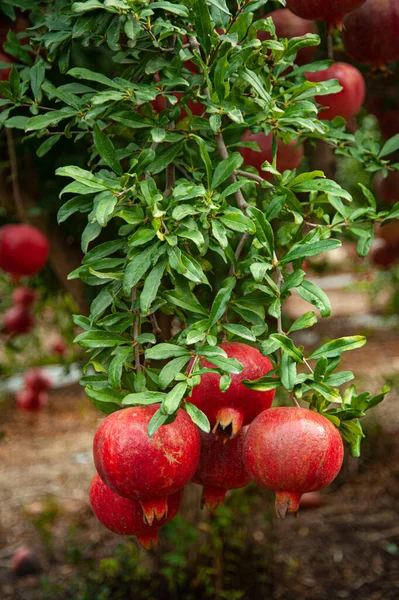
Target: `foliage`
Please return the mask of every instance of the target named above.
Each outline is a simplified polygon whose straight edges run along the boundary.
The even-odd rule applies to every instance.
[[[311,309],[284,332],[282,325],[283,303],[293,293],[297,293],[326,318],[331,314],[329,298],[302,270],[303,259],[340,247],[342,234],[356,237],[358,255],[366,256],[373,240],[373,224],[399,217],[399,203],[390,210],[379,210],[372,192],[362,184],[356,203],[348,191],[319,171],[278,173],[276,139],[312,143],[322,139],[339,155],[354,159],[369,174],[397,167],[388,158],[399,146],[399,135],[382,144],[362,130],[350,135],[343,120],[337,117],[332,123],[320,120],[314,100],[316,86],[318,96],[341,90],[336,81],[313,84],[305,80],[304,71],[325,69],[332,61],[321,61],[299,68],[293,63],[298,49],[320,43],[317,35],[278,41],[271,19],[262,19],[268,0],[247,0],[237,7],[222,0],[188,0],[176,2],[129,0],[89,0],[85,2],[49,1],[42,17],[32,1],[31,41],[21,46],[10,32],[6,50],[18,59],[8,81],[0,83],[3,110],[0,119],[3,126],[25,130],[29,139],[38,138],[37,156],[55,152],[62,137],[86,144],[88,155],[87,169],[74,165],[60,167],[56,174],[69,180],[61,195],[68,198],[58,213],[61,223],[77,212],[88,216],[82,236],[83,264],[70,275],[98,288],[89,317],[77,316],[74,322],[84,330],[76,339],[89,353],[83,384],[95,405],[108,414],[127,405],[160,402],[160,408],[150,425],[150,432],[172,419],[181,405],[202,429],[210,429],[206,417],[185,400],[203,372],[199,358],[210,358],[226,390],[231,376],[243,367],[216,345],[224,338],[256,344],[272,359],[275,368],[266,378],[245,385],[259,389],[284,388],[294,401],[302,400],[334,422],[357,456],[362,433],[358,419],[383,398],[386,388],[377,396],[358,394],[353,386],[341,394],[340,388],[353,379],[353,373],[338,370],[342,352],[361,347],[366,341],[361,335],[334,340],[311,353],[295,345],[290,333],[313,326],[319,319]],[[260,177],[239,152],[241,135],[248,129],[275,136],[273,164],[265,162],[262,168],[269,178]],[[180,330],[159,343],[159,314],[176,315]],[[271,39],[259,42],[257,30],[269,31]],[[0,4],[9,15],[16,0]],[[192,112],[197,102],[204,108],[200,117]]]

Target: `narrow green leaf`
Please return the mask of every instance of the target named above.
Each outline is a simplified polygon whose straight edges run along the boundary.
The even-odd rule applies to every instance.
[[[353,350],[361,347],[365,345],[367,340],[364,336],[350,336],[346,337],[340,338],[331,341],[325,344],[310,355],[309,359],[315,359],[319,358],[323,356],[327,358],[331,358],[339,356],[345,351]]]
[[[120,165],[117,153],[112,142],[110,138],[107,134],[103,133],[96,122],[93,126],[93,138],[95,146],[97,151],[100,156],[113,171],[119,175],[123,175],[123,171]]]
[[[318,320],[314,312],[311,311],[306,313],[297,319],[291,326],[288,331],[288,333],[301,330],[312,327],[314,325],[318,322]]]
[[[151,306],[157,295],[158,291],[167,263],[167,259],[163,258],[155,265],[146,278],[143,289],[140,295],[140,309],[142,314],[147,315]]]
[[[184,407],[194,424],[198,426],[203,432],[209,433],[211,428],[209,421],[207,417],[203,412],[190,402],[186,401]]]

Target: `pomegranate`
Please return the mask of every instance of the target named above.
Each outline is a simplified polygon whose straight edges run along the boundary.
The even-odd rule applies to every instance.
[[[93,511],[100,522],[106,527],[113,532],[122,535],[135,535],[140,545],[147,549],[158,546],[159,542],[158,531],[161,526],[175,517],[180,507],[183,496],[183,490],[180,490],[171,495],[168,502],[168,514],[163,516],[161,520],[150,525],[145,522],[143,511],[139,501],[132,498],[125,498],[118,495],[104,484],[97,473],[91,482],[90,493],[90,500]]]
[[[376,240],[372,247],[371,254],[371,259],[374,264],[379,267],[383,269],[388,269],[394,264],[399,261],[399,241],[396,245],[390,244],[384,240]]]
[[[240,488],[245,486],[251,481],[245,469],[243,462],[243,445],[248,426],[241,428],[239,432],[234,439],[230,440],[226,435],[217,438],[210,433],[200,432],[201,440],[201,454],[197,469],[193,479],[194,482],[203,486],[203,490],[201,503],[201,507],[205,506],[210,510],[215,509],[223,503],[227,490]]]
[[[399,220],[392,220],[383,226],[379,226],[376,231],[376,237],[383,239],[390,247],[396,247],[399,243]]]
[[[399,60],[399,4],[397,0],[367,0],[360,8],[346,16],[344,20],[343,41],[346,52],[356,61],[377,67],[391,61]]]
[[[366,102],[366,109],[377,118],[383,137],[387,139],[399,133],[399,96],[395,88],[386,88],[382,94],[370,94]]]
[[[241,141],[246,142],[256,142],[260,148],[260,152],[253,150],[250,148],[242,147],[240,151],[246,165],[250,165],[257,168],[260,174],[263,178],[269,180],[273,178],[271,174],[261,170],[261,166],[266,160],[272,164],[272,148],[273,134],[266,135],[263,133],[253,134],[249,130],[242,136]],[[286,145],[278,138],[277,155],[277,168],[279,172],[296,169],[300,165],[304,155],[303,146],[298,144],[295,140]]]
[[[67,347],[63,338],[61,337],[60,337],[53,341],[51,345],[51,349],[52,353],[61,357],[65,356],[65,355],[67,351]]]
[[[187,102],[188,109],[191,111],[194,116],[202,116],[205,110],[205,106],[201,103],[194,100],[190,98]],[[151,103],[155,111],[158,113],[166,108],[166,100],[162,95],[158,95],[156,99]],[[180,108],[180,114],[179,119],[182,119],[188,116],[188,114],[184,108]],[[176,92],[173,95],[177,98],[179,106],[184,93]]]
[[[7,332],[15,335],[29,333],[33,329],[34,325],[34,319],[31,313],[27,309],[25,306],[17,305],[12,307],[5,312],[3,316],[3,325]]]
[[[291,407],[277,407],[263,412],[251,424],[244,442],[244,463],[251,478],[257,483],[276,492],[276,506],[277,516],[284,518],[286,514],[298,512],[301,497],[305,492],[318,491],[331,483],[339,472],[342,464],[344,452],[341,436],[332,423],[322,415],[307,409]]]
[[[344,15],[356,9],[363,4],[366,0],[332,0],[328,1],[324,0],[287,0],[286,7],[295,14],[305,19],[318,20],[322,20],[327,22],[331,26],[335,24],[340,28],[342,25],[342,20]]]
[[[318,35],[319,31],[317,25],[314,21],[303,19],[294,14],[290,10],[281,8],[274,11],[266,15],[265,18],[271,16],[273,20],[276,29],[276,33],[279,38],[285,38],[289,39],[296,37],[304,36],[309,33]],[[295,62],[299,65],[303,65],[312,62],[316,51],[316,47],[310,46],[301,49],[298,53]],[[262,41],[270,39],[270,34],[260,29],[257,34],[258,39]]]
[[[147,522],[151,525],[154,519],[161,520],[168,511],[168,497],[181,488],[192,479],[198,463],[200,451],[200,439],[198,430],[184,410],[180,409],[174,422],[163,426],[150,438],[147,433],[148,423],[158,408],[158,404],[131,408],[115,412],[107,417],[100,426],[95,436],[93,449],[96,468],[104,483],[115,492],[124,497],[138,499],[143,509]]]
[[[48,257],[49,251],[49,245],[47,240],[43,234],[37,229],[29,225],[22,224],[4,225],[0,230],[0,268],[9,273],[19,276],[25,275],[29,276],[33,275],[42,269]]]
[[[319,117],[324,120],[332,120],[335,116],[340,116],[348,120],[357,114],[362,106],[365,98],[366,88],[364,78],[357,68],[347,63],[337,62],[327,69],[322,71],[314,72],[307,72],[306,77],[309,81],[316,82],[320,82],[336,78],[343,89],[339,93],[317,96],[315,96],[316,102],[326,108],[319,113]]]
[[[12,299],[13,303],[24,306],[28,308],[35,302],[36,298],[36,293],[33,289],[26,287],[21,286],[15,289],[12,294]]]
[[[51,386],[51,382],[47,375],[40,369],[29,369],[25,376],[25,383],[26,387],[38,393],[43,391],[47,391]]]
[[[257,349],[242,343],[234,342],[225,342],[219,346],[227,353],[228,357],[237,359],[243,365],[243,369],[240,374],[232,375],[232,383],[226,392],[222,392],[219,387],[220,375],[216,373],[206,373],[201,376],[200,384],[193,389],[191,402],[206,414],[213,428],[213,433],[217,432],[219,427],[231,433],[232,437],[236,436],[242,426],[250,423],[258,414],[271,406],[275,394],[275,390],[264,392],[255,391],[245,387],[241,382],[246,379],[256,379],[266,375],[273,367],[269,359],[261,354]],[[201,367],[210,368],[215,367],[209,360],[201,359]]]
[[[12,571],[16,577],[22,577],[40,572],[41,568],[40,564],[37,558],[31,549],[26,546],[22,546],[16,550],[12,556],[10,562],[10,567]]]
[[[17,408],[22,411],[31,412],[38,412],[47,405],[48,401],[48,396],[46,392],[38,392],[32,389],[27,387],[18,394],[16,398],[17,404]]]
[[[387,177],[384,177],[381,172],[376,176],[375,181],[375,190],[378,198],[380,198],[385,204],[392,205],[399,201],[399,171],[390,171]]]

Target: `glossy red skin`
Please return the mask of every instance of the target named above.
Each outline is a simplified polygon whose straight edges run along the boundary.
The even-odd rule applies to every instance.
[[[37,412],[43,409],[47,405],[48,399],[47,393],[43,392],[38,392],[29,388],[25,388],[16,396],[17,407],[19,410],[27,412]]]
[[[20,305],[17,305],[12,307],[5,312],[3,316],[3,325],[7,332],[13,334],[22,334],[29,333],[33,329],[34,325],[34,319],[31,313],[25,307]]]
[[[159,521],[150,526],[145,522],[142,508],[139,501],[119,496],[104,484],[100,477],[96,474],[91,482],[90,493],[90,501],[93,511],[100,522],[111,531],[120,535],[133,535],[137,537],[139,543],[148,550],[154,546],[159,546],[158,531],[161,526],[175,517],[180,507],[183,496],[183,490],[179,490],[169,497],[168,508],[168,513]]]
[[[26,374],[24,378],[26,387],[31,389],[36,392],[46,391],[51,387],[51,382],[45,373],[40,369],[29,369]]]
[[[226,491],[230,489],[237,489],[245,486],[250,483],[250,478],[244,467],[243,458],[243,448],[245,436],[249,426],[242,427],[233,440],[225,436],[217,438],[211,433],[206,433],[200,430],[201,444],[201,454],[196,473],[193,478],[193,482],[203,486],[203,490],[201,506],[205,506],[211,510],[216,508],[223,503]]]
[[[341,116],[347,120],[355,116],[359,111],[363,104],[365,98],[366,90],[365,82],[363,76],[357,68],[347,63],[337,62],[327,69],[319,72],[307,72],[306,77],[309,81],[316,82],[326,81],[332,79],[337,79],[342,88],[341,93],[315,96],[315,101],[322,106],[328,108],[319,111],[319,118],[325,120],[332,120],[337,116]]]
[[[181,488],[192,479],[198,463],[200,451],[200,439],[198,429],[184,410],[180,409],[174,422],[163,426],[150,438],[147,433],[148,423],[160,405],[151,405],[124,409],[111,414],[102,422],[95,436],[93,446],[94,461],[98,473],[106,485],[123,497],[140,499],[149,523],[155,518],[160,519],[167,509],[167,498]]]
[[[383,177],[382,173],[378,174],[375,179],[375,191],[378,198],[388,205],[392,205],[399,201],[399,171],[392,171],[388,173],[387,177]]]
[[[370,95],[366,102],[366,109],[377,118],[383,137],[387,139],[399,133],[399,94],[397,90],[392,88],[387,88],[383,94]]]
[[[287,0],[286,7],[294,13],[304,19],[317,20],[323,20],[330,24],[341,25],[343,16],[348,13],[356,9],[363,4],[366,0]]]
[[[301,495],[306,492],[317,491],[327,486],[335,479],[341,468],[344,454],[342,439],[338,431],[330,421],[320,414],[308,409],[289,407],[277,407],[261,413],[250,426],[244,442],[244,464],[251,478],[260,485],[276,492],[276,507],[278,516],[284,517],[288,513],[297,512]]]
[[[19,276],[30,276],[35,274],[43,268],[47,260],[49,252],[49,245],[45,236],[36,228],[32,226],[23,224],[17,224],[13,225],[5,225],[0,230],[0,269],[6,272]]]
[[[314,34],[319,34],[319,30],[316,23],[311,20],[302,19],[287,9],[282,8],[276,10],[271,13],[267,14],[264,18],[271,16],[273,20],[276,29],[276,33],[279,38],[285,38],[290,39],[296,37],[304,36],[309,33]],[[313,46],[304,48],[298,52],[295,62],[299,65],[303,65],[312,62],[316,52],[317,48]],[[270,35],[266,31],[259,30],[257,33],[258,40],[262,41],[270,39]]]
[[[199,102],[195,102],[191,98],[187,102],[188,109],[191,111],[194,116],[202,116],[205,110],[205,106]],[[151,103],[155,111],[159,113],[166,108],[166,100],[162,95],[158,95],[156,99]],[[177,99],[179,106],[184,93],[177,92],[173,94]],[[180,113],[179,119],[182,119],[188,116],[188,114],[184,108],[181,108]]]
[[[359,9],[346,16],[344,20],[344,28],[342,34],[345,50],[354,60],[374,66],[379,66],[391,61],[399,60],[399,3],[395,0],[367,0]]]
[[[272,163],[272,146],[273,138],[272,134],[267,135],[263,133],[252,133],[248,130],[244,134],[240,140],[244,142],[256,142],[260,148],[260,152],[244,147],[239,150],[244,159],[245,166],[252,166],[256,168],[264,179],[269,180],[274,177],[266,172],[261,170],[261,165],[266,161]],[[277,159],[277,170],[282,173],[286,170],[292,170],[298,168],[302,161],[304,154],[304,150],[302,145],[297,145],[297,141],[293,141],[286,145],[278,138]]]
[[[32,306],[36,299],[36,294],[35,290],[27,287],[22,286],[15,289],[12,294],[12,300],[13,304],[16,304],[24,306],[28,308]]]
[[[257,349],[245,344],[236,342],[226,342],[219,345],[230,358],[236,358],[244,366],[240,374],[232,375],[232,382],[227,392],[222,392],[219,387],[220,375],[216,373],[206,373],[201,376],[200,384],[194,388],[190,401],[205,413],[215,431],[219,424],[223,429],[231,425],[233,436],[237,434],[241,427],[248,424],[261,412],[269,408],[273,402],[275,390],[264,392],[255,391],[245,387],[241,382],[246,379],[257,379],[267,374],[273,367],[269,359],[261,354]],[[200,362],[202,367],[211,368],[215,366],[209,361],[202,359]]]

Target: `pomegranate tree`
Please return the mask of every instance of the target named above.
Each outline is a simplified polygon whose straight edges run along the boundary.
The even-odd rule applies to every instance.
[[[5,225],[0,230],[0,269],[15,276],[30,276],[35,274],[43,268],[47,260],[49,252],[49,245],[45,236],[36,228],[29,225],[21,224]]]
[[[265,18],[270,16],[273,20],[278,38],[290,38],[304,36],[309,33],[312,34],[320,34],[317,25],[313,20],[304,19],[296,15],[288,9],[280,8],[265,16]],[[297,65],[303,65],[312,61],[315,55],[317,47],[313,46],[309,46],[301,49],[297,54],[296,61]],[[258,34],[258,38],[262,41],[270,38],[270,34],[259,29]]]
[[[324,416],[307,409],[292,407],[276,407],[260,414],[250,426],[244,444],[244,464],[251,478],[260,485],[276,491],[276,509],[278,517],[285,517],[287,513],[298,513],[301,495],[307,492],[317,491],[329,485],[335,478],[341,469],[344,452],[341,436],[335,426]]]
[[[182,488],[194,475],[199,459],[200,443],[198,430],[184,411],[180,409],[175,420],[170,425],[160,428],[151,439],[147,433],[148,425],[158,407],[151,405],[118,411],[107,417],[100,426],[95,436],[93,448],[95,466],[104,483],[115,492],[124,497],[139,500],[147,522],[150,526],[154,520],[158,521],[168,514],[168,497]]]
[[[340,116],[348,120],[355,116],[359,111],[363,104],[366,92],[366,88],[364,79],[360,71],[353,66],[347,63],[337,62],[326,70],[310,73],[306,73],[306,77],[309,81],[316,82],[324,81],[332,79],[337,79],[339,84],[343,89],[338,94],[316,95],[315,98],[316,102],[325,108],[318,113],[321,119],[331,120],[338,116]]]
[[[390,61],[395,61],[399,59],[399,5],[397,0],[367,0],[357,10],[347,15],[344,21],[343,40],[346,52],[356,61],[378,67]]]
[[[330,25],[342,26],[342,20],[345,14],[355,10],[365,2],[365,0],[335,0],[331,1],[319,0],[287,0],[286,5],[293,13],[305,19],[320,20],[324,20]]]
[[[273,144],[273,134],[267,135],[263,133],[252,133],[248,130],[241,138],[241,142],[248,142],[256,144],[260,151],[247,147],[241,147],[240,152],[246,163],[258,169],[260,175],[266,179],[271,179],[271,174],[262,170],[262,164],[266,161],[273,163],[273,154],[272,150]],[[278,171],[282,172],[295,169],[299,167],[302,161],[304,154],[303,146],[297,140],[293,140],[287,144],[278,138],[276,154],[277,158],[276,166]]]
[[[205,506],[210,510],[215,509],[223,503],[227,490],[240,488],[245,486],[250,482],[250,478],[244,467],[243,458],[243,444],[249,426],[241,428],[237,435],[231,440],[227,435],[216,437],[210,433],[201,432],[201,452],[199,462],[193,480],[196,483],[203,486],[201,506]]]

